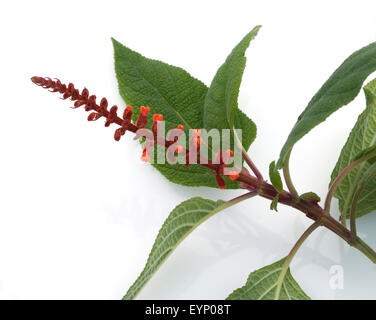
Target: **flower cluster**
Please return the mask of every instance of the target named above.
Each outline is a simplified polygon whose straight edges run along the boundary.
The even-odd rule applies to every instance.
[[[133,111],[132,106],[127,105],[121,117],[118,116],[118,107],[115,105],[108,109],[108,102],[106,98],[102,98],[98,105],[96,95],[90,95],[88,89],[84,88],[81,92],[71,83],[67,85],[62,83],[57,79],[53,80],[50,78],[36,77],[32,77],[31,81],[37,85],[47,89],[52,92],[57,92],[62,94],[62,99],[69,99],[75,102],[73,108],[84,107],[87,112],[91,111],[88,117],[88,121],[95,121],[103,117],[105,120],[105,126],[108,127],[112,124],[116,124],[120,127],[115,130],[114,139],[118,142],[127,130],[135,134],[135,140],[147,135],[140,134],[140,130],[146,127],[148,120],[148,115],[150,108],[146,106],[141,106],[139,115],[136,121],[132,124],[132,119]],[[192,130],[193,136],[191,143],[191,148],[195,149],[195,156],[198,163],[214,171],[217,183],[220,189],[225,189],[225,182],[223,178],[224,170],[229,160],[233,155],[233,151],[229,150],[225,152],[219,151],[215,156],[214,162],[207,158],[205,163],[200,162],[199,150],[202,141],[200,128]],[[189,166],[190,151],[177,143],[179,136],[177,134],[173,140],[169,140],[157,138],[158,123],[163,121],[163,114],[154,114],[151,129],[153,135],[152,144],[158,144],[167,148],[174,144],[175,146],[175,153],[186,153],[186,166]],[[147,147],[148,140],[144,145],[141,159],[146,162],[150,161],[150,148]],[[235,171],[230,171],[229,178],[236,181],[239,177],[239,173]],[[180,123],[176,129],[182,133],[184,128]]]

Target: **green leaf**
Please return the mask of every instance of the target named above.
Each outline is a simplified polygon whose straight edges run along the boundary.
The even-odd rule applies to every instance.
[[[255,123],[250,119],[239,109],[238,108],[235,112],[234,127],[236,129],[242,129],[242,144],[245,150],[247,150],[254,141],[256,137],[257,131],[257,129]]]
[[[147,105],[151,107],[151,112],[163,114],[166,125],[166,130],[181,124],[185,127],[185,132],[188,138],[188,130],[194,128],[203,128],[203,109],[205,97],[208,90],[207,86],[182,69],[156,60],[149,59],[113,40],[115,63],[115,68],[120,94],[126,103],[135,106],[134,110],[133,119],[136,120],[139,114],[139,105]],[[175,183],[190,186],[201,186],[218,187],[212,171],[200,165],[193,165],[187,168],[180,165],[167,164],[153,164],[166,178]],[[237,110],[234,121],[238,128],[243,130],[243,144],[247,149],[254,140],[256,133],[256,128],[253,122],[241,111]],[[237,181],[232,181],[225,177],[226,188],[239,188]],[[151,128],[151,120],[146,127]]]
[[[282,192],[283,190],[283,185],[281,177],[278,171],[276,170],[275,161],[274,161],[270,163],[269,168],[269,173],[270,179],[272,184],[278,192]]]
[[[218,188],[213,171],[201,165],[197,164],[191,165],[187,168],[183,165],[177,164],[174,165],[166,163],[164,164],[158,164],[156,163],[152,165],[160,172],[170,181],[174,183],[183,185],[188,186],[206,186],[214,188]],[[226,189],[234,189],[239,188],[238,182],[234,181],[223,175],[224,182],[225,180]]]
[[[256,36],[261,26],[256,26],[252,31],[248,33],[232,51],[226,60],[218,70],[214,78],[206,95],[204,107],[203,118],[204,127],[209,130],[213,128],[221,129],[232,128],[234,124],[234,116],[238,106],[238,98],[239,90],[246,62],[245,52],[249,45],[251,40]]]
[[[350,215],[351,217],[351,212],[355,212],[355,217],[357,213],[357,207],[359,203],[359,198],[361,195],[364,189],[368,184],[371,181],[376,178],[376,162],[372,162],[374,163],[365,171],[357,185],[357,187],[354,193],[354,195],[351,202]]]
[[[145,268],[135,282],[129,289],[123,299],[128,300],[133,300],[147,282],[179,244],[196,228],[202,223],[216,213],[231,205],[221,200],[213,201],[199,197],[195,197],[183,202],[174,209],[167,218],[159,232],[149,256]]]
[[[340,108],[353,100],[358,94],[364,81],[370,74],[376,70],[376,41],[354,53],[343,62],[341,66],[337,69],[314,96],[298,119],[281,151],[277,166],[279,169],[283,167],[287,157],[296,142],[299,140],[313,128],[325,120],[330,115]]]
[[[343,169],[349,165],[355,159],[360,160],[362,157],[367,158],[376,143],[376,79],[365,86],[364,91],[366,95],[367,106],[363,113],[359,116],[357,121],[349,136],[347,141],[342,150],[339,158],[331,176],[331,184]],[[367,170],[371,165],[369,161],[364,161],[352,169],[347,175],[338,185],[335,191],[334,196],[339,199],[339,205],[341,213],[347,217],[350,217],[350,209],[353,196],[358,184]],[[376,179],[372,179],[363,190],[359,197],[356,213],[357,217],[367,214],[376,209]]]
[[[279,199],[279,193],[277,194],[276,195],[272,201],[270,207],[270,209],[275,211],[278,212],[277,207]]]
[[[275,293],[278,283],[278,279],[286,258],[284,258],[272,264],[255,271],[250,274],[245,285],[235,291],[227,297],[227,300],[271,300],[275,298]],[[279,300],[310,300],[310,298],[306,295],[292,276],[289,268],[283,280],[279,297]]]

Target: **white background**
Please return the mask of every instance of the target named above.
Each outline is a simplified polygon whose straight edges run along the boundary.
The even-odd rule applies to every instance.
[[[117,144],[113,139],[113,129],[104,128],[102,123],[87,123],[84,110],[70,110],[71,103],[32,84],[29,77],[36,75],[57,77],[66,82],[73,81],[79,89],[85,86],[99,97],[106,96],[112,104],[125,105],[118,93],[114,72],[111,36],[143,55],[183,67],[196,77],[208,84],[230,51],[253,26],[261,23],[263,27],[247,52],[248,60],[238,104],[258,125],[258,136],[249,153],[266,177],[268,164],[278,157],[279,151],[296,119],[313,95],[339,64],[354,51],[376,40],[376,1],[194,1],[2,1],[0,7],[1,57],[0,61],[1,111],[0,141],[0,299],[120,299],[141,271],[161,224],[176,205],[193,196],[227,200],[241,193],[202,188],[190,188],[172,184],[150,166],[140,162],[141,148],[128,137]],[[234,289],[243,285],[250,272],[285,256],[310,222],[304,215],[281,205],[278,213],[270,213],[268,200],[251,199],[216,215],[193,232],[178,248],[139,295],[143,299],[223,299]],[[376,267],[363,256],[328,231],[319,229],[302,247],[292,265],[292,273],[306,293],[314,299],[375,298]],[[340,110],[298,143],[291,158],[292,176],[299,192],[314,191],[324,198],[332,169],[349,132],[366,103],[361,93],[354,102]],[[371,214],[358,220],[359,232],[371,246],[376,247],[376,214]],[[344,290],[330,289],[330,268],[337,265],[344,267]],[[338,215],[335,202],[333,215]]]

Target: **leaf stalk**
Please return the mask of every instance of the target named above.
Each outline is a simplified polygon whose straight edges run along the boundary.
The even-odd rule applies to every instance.
[[[290,173],[289,164],[290,157],[292,148],[286,156],[286,159],[283,168],[283,173],[286,184],[288,189],[292,195],[296,198],[300,197],[299,196],[297,191],[293,184]]]
[[[315,230],[321,225],[320,221],[316,221],[305,231],[295,244],[288,255],[282,267],[277,283],[274,300],[278,300],[280,296],[281,286],[282,288],[283,281],[288,270],[291,262],[293,259],[296,253],[299,249],[303,243],[312,233]]]

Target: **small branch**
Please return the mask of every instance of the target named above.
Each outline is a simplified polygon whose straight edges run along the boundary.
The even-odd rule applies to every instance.
[[[330,211],[331,201],[333,197],[334,193],[334,192],[339,184],[346,176],[358,163],[356,162],[352,162],[340,172],[340,173],[335,179],[331,185],[327,194],[324,207],[324,209],[328,214]]]
[[[299,196],[297,191],[292,182],[292,181],[289,168],[289,163],[291,151],[290,149],[286,157],[285,163],[283,167],[283,173],[286,184],[288,189],[292,195],[296,198],[300,197]]]
[[[248,155],[244,148],[242,146],[242,156],[245,161],[248,165],[257,178],[257,179],[261,181],[264,180],[262,175],[255,165],[251,159]]]
[[[368,153],[355,161],[352,162],[345,167],[339,174],[333,182],[329,189],[325,202],[324,210],[329,213],[332,198],[336,189],[340,183],[349,173],[352,170],[357,166],[362,163],[363,163],[369,159],[370,159],[376,155],[376,151],[373,152],[369,153]],[[341,219],[343,224],[346,225],[346,216],[347,206],[343,213],[341,213]]]
[[[288,255],[282,268],[279,277],[277,281],[277,285],[274,299],[277,300],[279,299],[281,287],[282,287],[283,281],[288,270],[290,264],[296,253],[303,243],[311,234],[314,230],[320,226],[320,222],[316,221],[305,231],[295,244]]]
[[[240,202],[240,201],[248,199],[253,197],[259,194],[259,192],[255,190],[254,190],[239,196],[227,201],[227,203],[235,204],[236,203]]]
[[[376,252],[370,247],[362,240],[358,237],[356,237],[355,242],[353,246],[363,253],[366,256],[374,263],[376,264]]]
[[[355,239],[356,235],[357,235],[356,226],[356,211],[357,203],[360,193],[363,189],[363,188],[364,187],[360,186],[355,193],[353,197],[351,206],[350,215],[350,229],[352,238]],[[341,214],[344,216],[345,216],[345,214]]]
[[[246,151],[243,146],[241,141],[237,135],[235,129],[234,134],[235,142],[236,146],[242,153],[242,157],[252,171],[255,175],[259,182],[260,181],[264,181],[263,177],[261,173],[248,155]]]

